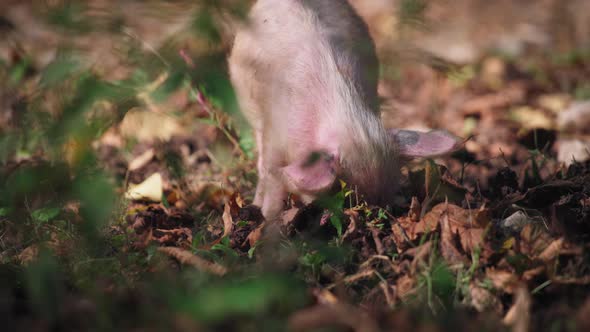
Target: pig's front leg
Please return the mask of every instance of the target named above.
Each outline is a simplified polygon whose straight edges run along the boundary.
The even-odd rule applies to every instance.
[[[284,162],[284,156],[281,149],[281,146],[277,146],[276,141],[268,140],[262,143],[262,135],[260,135],[259,145],[259,179],[255,201],[256,203],[260,202],[261,211],[266,220],[271,222],[275,220],[284,208],[284,202],[287,197],[287,190],[281,170]]]
[[[266,170],[264,167],[263,148],[264,148],[263,144],[262,135],[261,131],[257,130],[256,129],[255,133],[256,147],[258,152],[257,161],[258,180],[254,199],[253,204],[257,206],[262,207],[264,200],[265,183],[266,175]]]
[[[281,212],[284,208],[284,203],[287,197],[287,192],[281,177],[271,170],[266,176],[264,182],[260,184],[264,186],[264,197],[261,208],[262,213],[266,220],[272,222],[276,221]]]

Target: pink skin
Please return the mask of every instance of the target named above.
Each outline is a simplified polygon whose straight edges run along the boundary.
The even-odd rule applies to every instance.
[[[377,102],[377,80],[378,64],[373,44],[365,25],[345,0],[258,0],[251,10],[248,23],[238,29],[229,63],[231,78],[242,110],[254,130],[258,153],[257,163],[259,179],[253,204],[261,206],[263,214],[267,220],[275,219],[282,210],[288,192],[301,194],[308,202],[331,188],[337,179],[341,178],[356,188],[371,203],[386,204],[391,202],[399,180],[400,158],[440,155],[455,150],[458,146],[458,139],[442,131],[423,133],[400,130],[386,130],[380,121]]]

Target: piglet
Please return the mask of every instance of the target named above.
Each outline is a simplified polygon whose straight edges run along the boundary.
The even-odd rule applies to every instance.
[[[374,45],[366,25],[346,0],[258,0],[252,8],[247,21],[238,29],[229,62],[230,75],[241,109],[254,131],[258,152],[257,164],[259,179],[254,200],[267,220],[276,218],[283,208],[288,192],[299,194],[307,202],[328,191],[341,179],[351,185],[370,203],[384,205],[392,202],[394,193],[399,187],[400,161],[412,157],[428,157],[444,154],[456,149],[459,140],[442,130],[423,133],[405,130],[385,129],[380,120],[377,91],[377,83],[379,66]]]

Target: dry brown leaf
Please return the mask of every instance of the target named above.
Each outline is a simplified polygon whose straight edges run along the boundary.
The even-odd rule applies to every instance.
[[[293,207],[289,209],[282,212],[280,216],[281,225],[284,227],[288,225],[292,224],[295,218],[298,214],[300,210],[300,209],[296,207]]]
[[[432,242],[428,241],[420,246],[407,250],[404,254],[413,257],[412,263],[411,261],[410,271],[412,275],[416,274],[418,270],[419,264],[426,262],[431,252],[432,246]]]
[[[383,254],[385,251],[385,249],[381,240],[379,237],[380,231],[378,228],[374,227],[370,227],[371,234],[374,242],[375,244],[375,248],[377,252],[378,255],[383,255]]]
[[[537,104],[541,107],[551,111],[552,113],[557,114],[565,110],[565,109],[571,102],[572,98],[569,94],[561,93],[554,93],[552,94],[546,94],[542,95],[537,98]]]
[[[167,229],[153,229],[153,236],[155,241],[161,244],[177,245],[184,247],[190,247],[192,243],[192,232],[190,228],[184,228]]]
[[[418,238],[422,234],[434,232],[439,226],[440,220],[440,213],[436,212],[433,210],[425,215],[419,222],[411,224],[412,228],[408,229],[409,236],[412,241]]]
[[[150,148],[140,155],[132,160],[129,164],[128,169],[131,172],[139,169],[145,166],[146,165],[154,158],[155,154],[155,150],[152,148]]]
[[[590,284],[590,275],[585,275],[587,276],[577,277],[554,277],[551,279],[552,283],[556,284],[575,285],[586,285]]]
[[[330,291],[326,289],[314,289],[313,292],[314,296],[315,296],[318,303],[319,304],[335,304],[339,302],[336,296]]]
[[[526,94],[525,87],[521,84],[511,84],[506,86],[503,90],[496,93],[477,96],[463,103],[462,110],[465,114],[473,114],[499,108],[504,108],[513,104],[519,103],[524,100]],[[489,112],[487,114],[493,114],[493,112]]]
[[[416,239],[415,233],[413,233],[413,229],[416,223],[407,217],[401,217],[392,222],[391,224],[392,238],[395,243],[398,250],[402,251],[406,249],[411,245],[411,241]]]
[[[181,193],[177,190],[172,190],[166,197],[166,201],[171,205],[172,205],[176,206],[179,201],[180,201]]]
[[[358,212],[352,209],[346,209],[344,213],[348,216],[350,221],[346,230],[342,236],[342,240],[345,241],[352,235],[357,232],[359,220],[359,216]]]
[[[230,207],[230,212],[232,217],[237,217],[239,214],[240,209],[243,207],[243,199],[241,196],[239,192],[234,192],[231,196],[228,202]]]
[[[163,192],[163,185],[162,176],[158,173],[154,173],[149,177],[141,183],[137,185],[130,185],[125,195],[126,198],[132,200],[144,200],[154,202],[160,202],[162,198]]]
[[[455,247],[455,235],[452,231],[448,213],[443,213],[440,220],[441,236],[440,246],[441,254],[445,261],[451,265],[456,265],[460,264],[467,265],[469,262],[467,258]]]
[[[565,241],[563,237],[553,241],[539,254],[537,258],[544,262],[548,262],[553,260],[554,259],[559,255],[562,248],[563,248],[564,242]]]
[[[537,109],[532,108],[528,106],[523,106],[513,109],[510,114],[513,119],[524,129],[532,130],[541,128],[542,129],[553,130],[556,126],[554,118],[548,116],[543,110]]]
[[[262,236],[262,232],[265,224],[263,223],[251,232],[250,233],[247,237],[247,240],[251,248],[253,248],[260,240]]]
[[[410,208],[408,212],[408,217],[411,221],[418,222],[420,219],[422,207],[417,197],[413,196],[411,200]]]
[[[545,265],[541,265],[525,271],[524,271],[522,275],[522,279],[526,281],[528,281],[532,280],[545,273],[546,271],[546,267]]]
[[[414,293],[416,282],[415,278],[413,278],[407,275],[402,276],[396,280],[396,287],[397,297],[403,300],[404,299]]]
[[[383,281],[379,283],[379,287],[380,287],[383,293],[388,306],[392,308],[395,304],[395,288],[386,281]]]
[[[477,248],[481,248],[484,240],[485,229],[477,228],[460,228],[456,231],[459,237],[460,243],[463,249],[467,253],[471,253]]]
[[[479,312],[494,311],[492,312],[500,313],[502,309],[501,303],[499,299],[487,289],[477,286],[473,281],[469,286],[469,290],[471,305]]]
[[[224,231],[222,237],[221,235],[222,238],[227,236],[230,235],[233,230],[233,225],[234,227],[231,211],[231,201],[226,203],[224,207],[224,211],[222,217],[224,227]]]
[[[133,109],[128,111],[120,125],[120,131],[123,136],[134,138],[142,142],[149,142],[157,140],[168,141],[174,135],[181,135],[186,133],[186,129],[181,126],[177,119],[169,115],[158,113],[145,111],[137,109]]]
[[[204,259],[193,254],[191,251],[179,248],[173,247],[159,247],[158,251],[163,253],[178,260],[180,263],[192,266],[199,270],[203,271],[220,276],[221,276],[227,273],[227,269],[224,267],[214,262],[210,262]]]
[[[579,101],[571,103],[569,107],[559,114],[557,122],[560,129],[564,131],[575,132],[580,131],[587,132],[590,125],[590,100],[586,100],[584,101]]]
[[[576,324],[579,331],[590,331],[590,296],[588,296],[584,302],[578,310],[576,314]]]
[[[353,284],[358,281],[364,279],[371,277],[375,275],[375,270],[371,268],[372,269],[366,269],[356,273],[348,276],[343,279],[344,284],[348,285]]]
[[[514,302],[512,306],[507,313],[503,319],[503,323],[507,325],[511,326],[513,332],[528,332],[530,323],[531,298],[528,290],[525,285],[520,285],[516,290],[514,297]]]
[[[518,276],[511,272],[503,270],[500,270],[492,268],[488,268],[486,271],[486,276],[492,283],[495,289],[503,291],[510,294],[514,293],[515,290],[518,285],[519,281]]]
[[[291,315],[288,322],[289,330],[294,331],[305,331],[316,330],[322,328],[339,326],[340,327],[346,327],[354,331],[361,332],[375,332],[380,331],[377,323],[369,316],[359,309],[347,304],[341,303],[327,305],[317,305],[313,307],[301,310]]]
[[[533,224],[528,224],[524,226],[520,233],[520,248],[522,253],[528,256],[532,259],[537,259],[542,252],[553,242],[553,237],[549,233],[547,229],[544,224],[535,223]]]
[[[557,143],[558,149],[558,154],[557,158],[559,162],[563,162],[567,167],[575,162],[582,162],[587,161],[590,157],[590,140],[576,137],[578,138],[560,138]]]
[[[31,245],[23,250],[23,251],[15,257],[20,261],[21,265],[26,266],[37,259],[39,253],[39,249],[37,245]]]

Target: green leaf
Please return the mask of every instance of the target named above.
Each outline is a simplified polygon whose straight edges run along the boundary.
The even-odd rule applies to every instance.
[[[55,60],[51,63],[45,68],[41,74],[40,84],[44,86],[52,86],[57,83],[61,82],[68,78],[77,71],[79,70],[80,66],[79,62],[74,59],[70,58],[63,58]]]
[[[342,221],[339,215],[335,214],[333,214],[330,218],[331,224],[336,228],[339,239],[342,235]]]
[[[151,97],[157,102],[161,102],[165,100],[172,94],[182,87],[184,82],[185,82],[186,76],[184,72],[171,72],[165,82],[159,86],[156,90],[151,93]]]
[[[10,214],[11,210],[10,208],[4,207],[0,207],[0,217],[6,217]]]
[[[251,247],[248,251],[248,258],[251,259],[253,258],[256,248],[263,242],[261,241],[257,241],[254,246]]]
[[[18,63],[13,67],[11,68],[9,76],[10,76],[10,82],[14,84],[17,84],[21,82],[24,78],[27,72],[30,68],[30,60],[25,58]]]
[[[260,276],[241,281],[230,281],[201,288],[197,294],[179,294],[176,304],[180,310],[196,316],[203,321],[221,321],[233,315],[259,315],[268,310],[275,310],[280,306],[298,306],[303,304],[305,299],[305,292],[302,292],[299,283],[287,277]]]
[[[39,223],[46,223],[52,220],[58,216],[60,214],[61,210],[60,208],[49,208],[45,207],[47,208],[42,208],[34,211],[31,213],[31,217],[32,217],[34,222]]]

